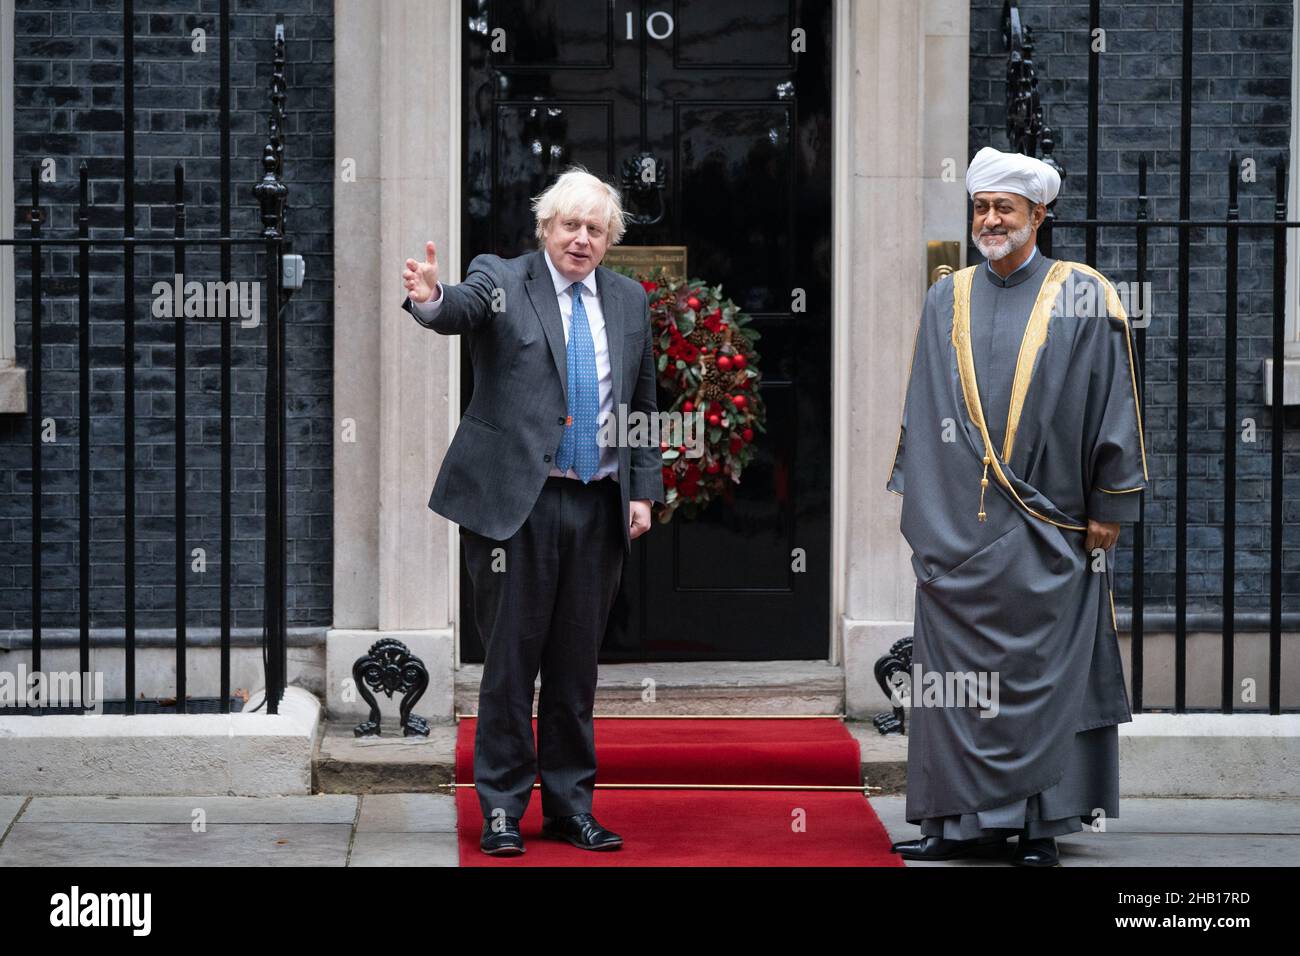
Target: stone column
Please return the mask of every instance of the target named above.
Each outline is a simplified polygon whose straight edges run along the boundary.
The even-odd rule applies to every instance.
[[[362,716],[365,702],[346,692],[352,663],[379,637],[397,637],[423,659],[430,672],[430,686],[417,708],[421,714],[450,719],[453,712],[454,639],[451,548],[455,528],[427,509],[427,499],[459,411],[452,397],[458,343],[418,326],[400,306],[404,296],[400,275],[405,258],[422,257],[425,239],[435,241],[441,275],[448,283],[457,279],[459,125],[459,4],[453,0],[336,0],[335,144],[334,503],[334,626],[327,636],[326,697],[331,716]]]
[[[893,0],[852,0],[836,21],[847,30],[850,55],[838,74],[840,160],[835,190],[844,216],[838,228],[835,397],[836,407],[837,602],[840,621],[839,658],[845,669],[847,713],[860,718],[889,706],[876,685],[871,667],[896,639],[911,633],[915,587],[908,546],[899,531],[901,499],[884,490],[895,451],[913,343],[926,288],[925,249],[928,240],[962,240],[966,232],[964,178],[967,156],[969,11],[961,0],[898,3]]]

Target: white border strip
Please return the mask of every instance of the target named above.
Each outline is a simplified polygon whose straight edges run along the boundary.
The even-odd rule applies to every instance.
[[[450,118],[451,142],[449,146],[448,193],[448,237],[446,261],[448,275],[463,279],[460,246],[462,230],[461,226],[463,143],[461,100],[463,94],[461,64],[464,26],[461,21],[461,6],[458,1],[448,5],[449,40],[448,75],[444,88],[449,96],[448,113]],[[461,667],[459,526],[449,521],[447,547],[447,619],[453,635],[453,671]],[[447,336],[448,383],[447,420],[448,447],[461,418],[459,406],[461,387],[461,336]]]
[[[850,93],[852,88],[850,39],[852,35],[851,0],[835,0],[832,105],[832,191],[837,201],[832,203],[832,380],[831,451],[832,465],[831,488],[831,558],[832,564],[829,625],[829,664],[838,666],[842,661],[843,622],[847,587],[847,502],[850,353],[848,314],[850,272],[847,268],[852,211],[849,207],[851,162],[849,151],[850,125],[849,121]]]

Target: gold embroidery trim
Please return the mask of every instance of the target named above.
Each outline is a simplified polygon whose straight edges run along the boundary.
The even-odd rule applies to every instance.
[[[1115,289],[1101,273],[1082,263],[1071,263],[1072,267],[1099,280],[1104,289],[1108,312],[1121,320],[1124,327],[1126,349],[1136,415],[1144,480],[1150,482],[1145,453],[1144,434],[1132,352],[1132,347],[1127,314]]]
[[[1109,577],[1107,581],[1108,594],[1110,601],[1110,605],[1112,621],[1112,626],[1117,636],[1118,634],[1118,629],[1113,597],[1113,591],[1110,586]]]
[[[1070,263],[1058,260],[1050,268],[1038,293],[1022,338],[1013,381],[1002,459],[1010,463],[1013,446],[1027,393],[1032,380],[1036,357],[1046,340],[1053,307],[1062,285],[1070,270]]]
[[[979,429],[985,448],[986,464],[991,464],[996,478],[1009,492],[1022,509],[1032,516],[1067,530],[1086,531],[1086,526],[1059,523],[1031,509],[1019,496],[1006,477],[994,452],[991,439],[986,426],[978,391],[969,332],[970,320],[970,292],[976,267],[969,267],[953,274],[954,284],[954,297],[952,343],[957,357],[958,369],[964,398],[970,420]]]
[[[1107,489],[1099,486],[1094,489],[1095,490],[1110,494],[1121,494],[1135,492],[1144,490],[1145,486],[1139,486],[1131,488],[1115,490]]]

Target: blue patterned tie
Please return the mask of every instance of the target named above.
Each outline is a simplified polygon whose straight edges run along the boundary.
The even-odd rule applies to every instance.
[[[556,458],[557,467],[564,472],[573,466],[583,483],[590,481],[599,465],[599,448],[597,442],[597,419],[599,408],[598,380],[593,340],[581,294],[583,284],[575,281],[570,288],[573,304],[566,354],[569,424],[566,428]]]

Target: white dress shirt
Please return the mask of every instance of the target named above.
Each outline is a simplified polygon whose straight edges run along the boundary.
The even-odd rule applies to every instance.
[[[606,326],[599,298],[593,269],[582,281],[583,302],[593,343],[597,370],[600,405],[597,422],[598,434],[602,423],[613,416],[612,374]],[[572,283],[557,270],[546,251],[541,250],[552,279],[562,319],[566,348],[569,338],[573,301],[569,289]],[[592,481],[617,474],[618,468],[616,443],[600,446],[599,464]],[[440,281],[437,285],[438,297],[422,304],[412,301],[413,307],[426,319],[436,315],[442,305],[444,290]],[[564,472],[553,466],[549,474],[580,480],[573,466]],[[617,437],[617,420],[611,429]]]

